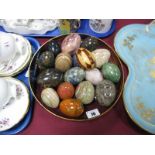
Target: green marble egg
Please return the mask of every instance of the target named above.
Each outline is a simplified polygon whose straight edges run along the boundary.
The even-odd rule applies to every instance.
[[[89,104],[93,101],[95,92],[94,87],[91,83],[92,82],[86,81],[81,82],[77,87],[76,90],[75,95],[77,99],[82,100],[80,101],[84,104]]]
[[[109,80],[115,83],[119,82],[121,75],[120,68],[119,70],[118,66],[112,63],[107,63],[103,64],[103,65],[101,70],[104,77],[104,78]]]

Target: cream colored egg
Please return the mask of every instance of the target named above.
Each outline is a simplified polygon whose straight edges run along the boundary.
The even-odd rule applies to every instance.
[[[42,100],[45,105],[51,108],[57,108],[59,104],[59,101],[60,103],[59,97],[56,91],[52,88],[45,88],[41,93],[41,98]]]
[[[101,68],[103,64],[108,62],[110,58],[111,55],[109,50],[105,49],[97,49],[92,52],[92,53],[95,59],[96,65],[97,68]]]

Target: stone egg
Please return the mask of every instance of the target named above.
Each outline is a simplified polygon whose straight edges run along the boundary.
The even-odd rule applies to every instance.
[[[54,66],[54,54],[52,52],[46,51],[42,53],[39,57],[37,61],[38,67],[41,69],[49,68]]]
[[[110,58],[111,55],[109,50],[105,49],[97,49],[92,52],[92,53],[95,59],[96,65],[97,68],[101,68],[103,64],[108,62]]]
[[[53,40],[49,42],[47,47],[48,51],[52,52],[55,56],[59,54],[61,51],[61,49],[59,43]]]
[[[103,77],[102,74],[99,69],[95,68],[91,70],[87,70],[86,73],[86,80],[91,82],[92,84],[97,85],[99,82],[103,81]]]
[[[64,78],[65,81],[68,82],[72,83],[73,85],[77,85],[79,83],[83,80],[84,80],[85,76],[85,72],[82,68],[78,67],[74,67],[70,69],[65,73]]]
[[[68,82],[65,82],[61,83],[58,87],[57,92],[59,96],[61,99],[65,99],[72,98],[74,94],[75,90],[73,85],[70,83]]]
[[[58,86],[62,81],[63,83],[63,73],[60,71],[56,69],[52,68],[51,69],[47,69],[42,71],[38,76],[37,79],[37,83],[43,86],[44,87],[54,87]]]
[[[95,59],[92,53],[91,52],[84,48],[79,48],[76,54],[78,62],[82,68],[87,69],[91,69],[95,67]]]
[[[76,53],[76,52],[80,46],[81,42],[81,38],[79,34],[75,33],[71,33],[71,34],[64,38],[63,42],[62,40],[61,49],[63,53],[66,53],[71,54],[71,55]]]
[[[93,101],[95,92],[94,87],[91,83],[92,82],[86,81],[84,81],[80,83],[77,87],[75,93],[76,98],[80,100],[82,100],[80,101],[84,104],[89,104]]]
[[[80,66],[77,60],[76,54],[74,55],[73,55],[72,59],[72,63],[74,67],[80,67]]]
[[[81,47],[85,48],[90,51],[92,51],[96,49],[98,45],[99,44],[97,39],[93,37],[88,37],[82,41]]]
[[[61,112],[67,116],[75,118],[80,116],[84,112],[84,108],[80,100],[76,99],[65,99],[67,100],[63,100],[60,104],[59,108]]]
[[[57,108],[59,104],[60,100],[59,101],[59,97],[55,90],[51,88],[46,88],[42,90],[41,95],[42,102],[47,106],[51,108]]]
[[[71,66],[72,64],[72,59],[70,55],[66,53],[61,53],[57,55],[55,62],[55,68],[63,72],[67,71]]]
[[[103,64],[103,65],[101,70],[104,78],[109,80],[113,82],[117,82],[115,83],[119,82],[121,75],[121,74],[120,70],[116,64],[110,63],[107,63]]]
[[[96,87],[96,98],[99,104],[103,106],[110,106],[115,99],[116,95],[116,89],[114,84],[112,84],[114,83],[108,80],[103,80],[103,81],[99,83]]]

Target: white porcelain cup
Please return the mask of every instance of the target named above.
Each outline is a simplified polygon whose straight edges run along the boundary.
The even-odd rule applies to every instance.
[[[16,97],[16,88],[15,84],[13,84],[9,82],[5,79],[4,78],[0,78],[0,110],[6,106],[11,100],[11,99],[15,99]]]
[[[0,34],[0,63],[9,62],[9,60],[10,60],[15,56],[17,51],[15,41],[15,39],[11,34],[2,32]]]

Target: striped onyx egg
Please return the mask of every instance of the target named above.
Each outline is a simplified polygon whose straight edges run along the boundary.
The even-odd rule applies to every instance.
[[[63,72],[67,71],[71,66],[72,64],[72,59],[70,55],[66,53],[61,53],[57,55],[55,62],[55,68]]]
[[[95,59],[92,53],[86,49],[84,48],[79,48],[76,54],[78,62],[82,68],[87,69],[93,69],[95,66]]]
[[[60,102],[59,97],[57,93],[54,89],[50,88],[46,88],[42,90],[44,91],[41,92],[41,98],[44,104],[49,107],[52,108],[57,108],[59,104],[59,100]]]

